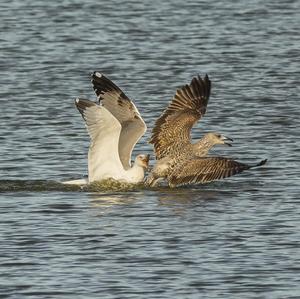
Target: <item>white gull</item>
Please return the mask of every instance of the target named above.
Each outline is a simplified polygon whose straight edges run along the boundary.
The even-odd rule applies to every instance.
[[[95,71],[92,75],[92,83],[98,99],[99,104],[86,99],[76,98],[75,104],[83,118],[91,140],[88,155],[88,179],[81,179],[64,182],[64,184],[75,184],[80,185],[111,178],[115,180],[131,183],[141,183],[144,179],[145,169],[148,169],[149,155],[137,155],[132,166],[131,163],[131,157],[133,148],[137,142],[145,132],[147,128],[136,107],[133,103],[115,84],[102,74]]]

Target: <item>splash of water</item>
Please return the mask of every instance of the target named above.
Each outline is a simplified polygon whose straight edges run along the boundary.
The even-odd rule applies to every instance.
[[[91,183],[81,188],[84,189],[82,190],[94,192],[101,191],[132,191],[144,189],[145,187],[143,183],[137,184],[133,184],[119,181],[112,179],[108,179],[104,180]]]

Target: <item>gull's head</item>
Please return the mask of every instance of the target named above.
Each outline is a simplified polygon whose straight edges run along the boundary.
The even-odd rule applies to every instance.
[[[211,143],[215,145],[218,144],[223,144],[228,146],[232,146],[233,145],[230,143],[234,141],[232,139],[225,136],[219,133],[217,133],[213,132],[215,133],[210,133],[206,134],[206,137]]]
[[[140,154],[136,157],[135,161],[137,165],[142,167],[146,169],[148,169],[149,165],[150,156],[149,154],[145,155],[144,154]]]

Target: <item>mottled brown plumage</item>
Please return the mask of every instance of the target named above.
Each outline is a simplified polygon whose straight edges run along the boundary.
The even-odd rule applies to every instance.
[[[229,177],[242,172],[253,167],[260,166],[266,163],[266,159],[257,164],[252,166],[232,160],[227,158],[221,157],[204,157],[202,158],[194,158],[184,161],[176,166],[168,177],[169,185],[174,187],[175,186],[188,184],[195,183],[207,183],[213,181],[218,180]]]
[[[203,79],[199,76],[192,79],[191,83],[182,87],[183,88],[178,89],[170,104],[160,117],[156,120],[150,141],[148,141],[154,145],[156,159],[161,159],[169,155],[177,154],[181,149],[186,147],[190,142],[191,138],[190,133],[192,127],[205,113],[210,94],[211,83],[207,75]]]
[[[166,179],[171,187],[194,183],[204,183],[225,178],[236,174],[253,167],[265,164],[266,160],[252,166],[248,165],[223,157],[207,157],[210,149],[218,144],[232,145],[228,142],[233,140],[218,133],[207,133],[200,140],[195,143],[191,143],[191,130],[194,125],[205,113],[210,94],[211,87],[211,83],[207,75],[202,79],[199,75],[197,78],[193,78],[190,84],[178,89],[170,104],[158,119],[155,124],[150,141],[154,145],[154,149],[157,161],[146,181],[147,185],[154,186],[161,179]]]

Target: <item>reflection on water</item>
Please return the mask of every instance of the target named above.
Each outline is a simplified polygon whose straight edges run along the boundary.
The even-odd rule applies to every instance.
[[[89,193],[88,195],[89,201],[92,207],[97,209],[97,215],[105,214],[106,213],[116,206],[129,205],[139,200],[137,194],[131,194],[129,191],[128,193],[114,194],[105,194]]]

